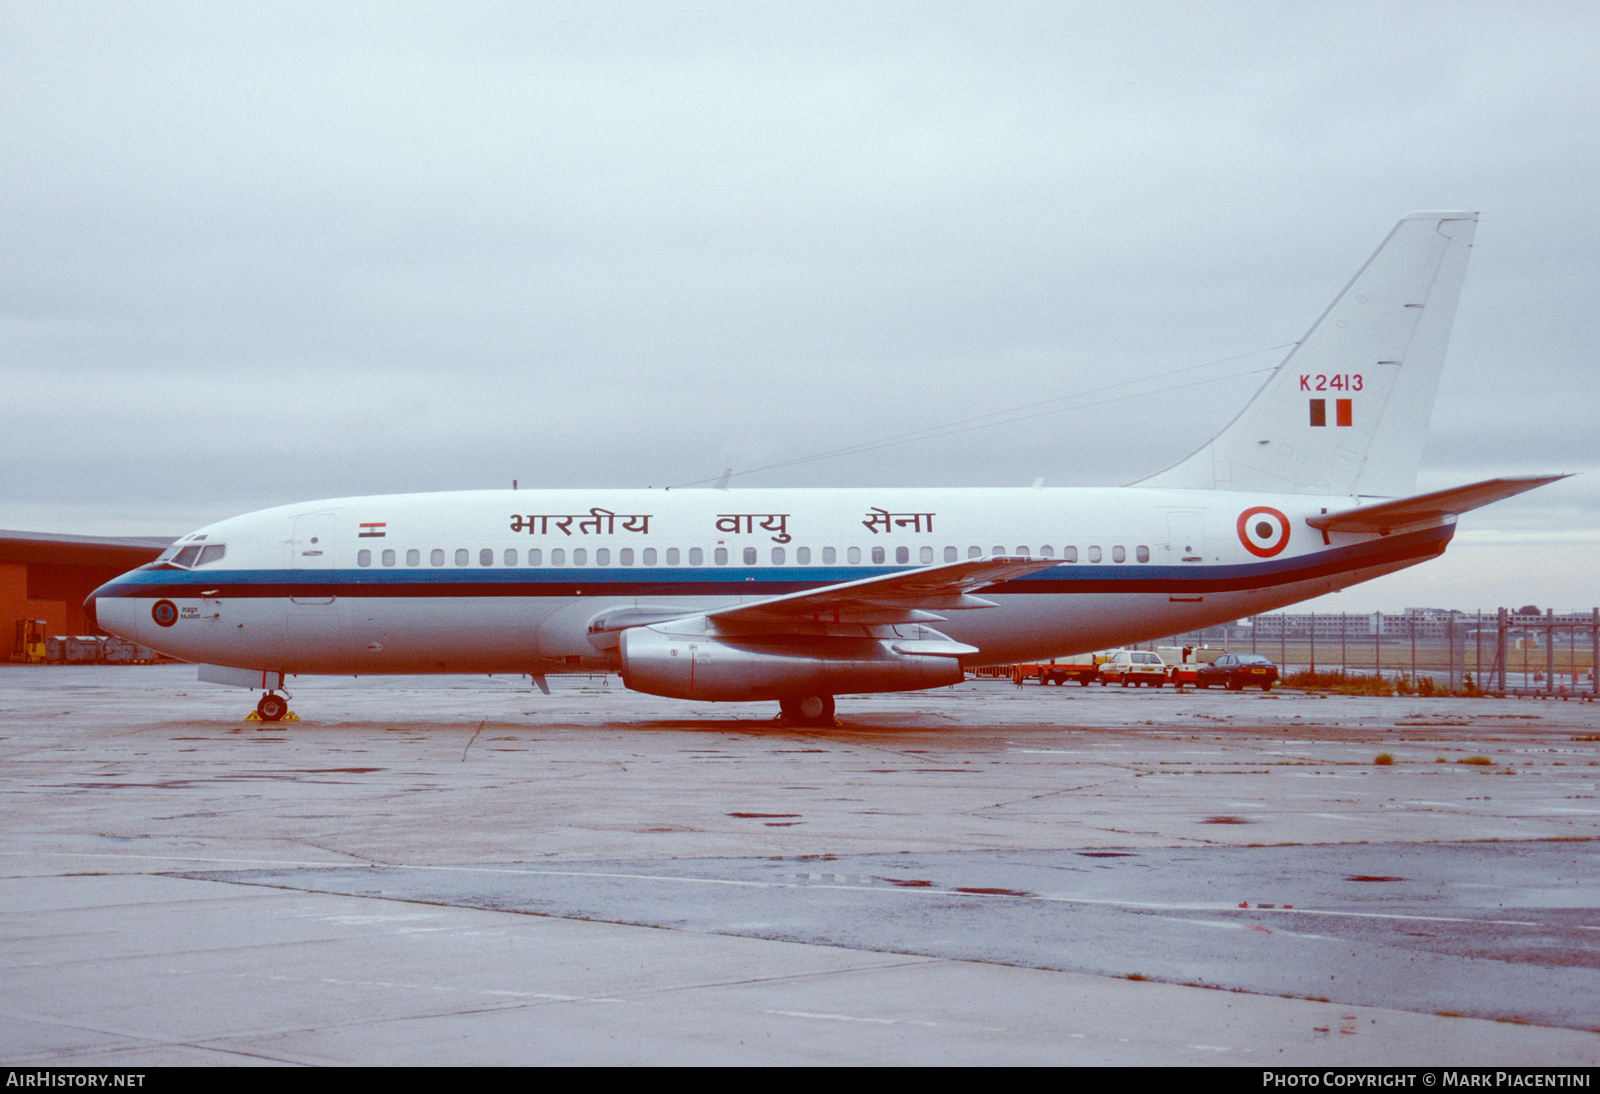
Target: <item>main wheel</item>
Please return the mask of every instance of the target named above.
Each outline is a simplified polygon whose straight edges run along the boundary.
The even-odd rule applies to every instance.
[[[278,722],[288,713],[288,701],[282,696],[272,693],[267,693],[262,696],[257,706],[257,712],[262,722]]]
[[[832,696],[813,696],[780,699],[780,709],[788,721],[795,724],[814,726],[831,726],[834,722],[835,703]]]

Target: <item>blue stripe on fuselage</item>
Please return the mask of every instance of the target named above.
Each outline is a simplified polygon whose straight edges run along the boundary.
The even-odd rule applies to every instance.
[[[96,590],[93,596],[124,598],[197,597],[271,598],[297,596],[385,597],[775,596],[924,567],[724,567],[558,568],[259,570],[188,571],[164,567],[133,570]],[[1288,558],[1229,565],[1060,564],[1048,570],[981,589],[980,594],[1197,593],[1263,589],[1399,562],[1418,561],[1441,554],[1454,533],[1451,525]]]

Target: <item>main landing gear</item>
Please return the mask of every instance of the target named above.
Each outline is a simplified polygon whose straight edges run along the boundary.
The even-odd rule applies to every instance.
[[[780,700],[781,715],[784,721],[791,725],[816,726],[834,726],[835,703],[832,696],[814,696],[808,696],[785,698]]]
[[[268,692],[261,697],[256,708],[257,715],[262,722],[273,723],[281,721],[289,711],[287,698],[272,692]]]

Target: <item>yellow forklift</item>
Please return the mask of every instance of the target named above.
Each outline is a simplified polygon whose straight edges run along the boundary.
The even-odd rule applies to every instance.
[[[15,635],[10,660],[23,663],[43,663],[47,656],[47,644],[46,640],[47,620],[37,619],[18,619],[15,623]]]

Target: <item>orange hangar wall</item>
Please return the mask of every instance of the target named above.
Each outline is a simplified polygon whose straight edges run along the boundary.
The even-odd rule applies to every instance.
[[[45,619],[46,633],[76,635],[105,633],[89,623],[81,605],[90,592],[106,581],[155,558],[172,539],[164,537],[92,537],[0,530],[0,649],[9,652],[18,619]]]

